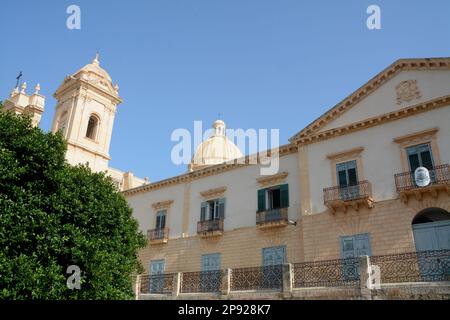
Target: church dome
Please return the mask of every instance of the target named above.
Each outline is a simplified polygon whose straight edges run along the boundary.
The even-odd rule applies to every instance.
[[[193,157],[189,166],[189,170],[191,171],[202,168],[207,166],[219,164],[243,157],[241,150],[229,139],[225,136],[226,124],[221,120],[216,120],[213,125],[213,134],[199,145]]]
[[[100,67],[99,56],[97,53],[96,55],[92,62],[86,65],[76,72],[75,75],[82,73],[86,74],[93,73],[102,78],[108,80],[112,84],[112,80],[110,76],[107,71]]]

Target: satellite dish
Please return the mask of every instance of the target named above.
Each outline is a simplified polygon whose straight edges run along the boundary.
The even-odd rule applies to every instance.
[[[431,182],[430,174],[428,169],[424,167],[419,167],[415,170],[414,175],[414,177],[416,185],[420,187],[424,187],[428,186]]]

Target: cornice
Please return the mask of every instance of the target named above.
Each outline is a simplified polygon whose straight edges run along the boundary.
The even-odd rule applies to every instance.
[[[113,103],[117,105],[122,103],[122,99],[118,96],[84,79],[80,79],[75,77],[70,77],[68,81],[64,81],[63,83],[57,90],[54,94],[54,98],[58,99],[58,96],[64,95],[64,93],[73,89],[73,87],[77,88],[90,89],[103,96],[107,96]]]
[[[394,142],[400,144],[406,143],[413,140],[422,139],[426,137],[431,137],[436,134],[439,130],[439,128],[435,127],[430,129],[429,129],[410,134],[399,137],[393,139]]]
[[[90,153],[101,157],[108,160],[111,160],[111,157],[108,155],[100,152],[94,151],[83,145],[76,143],[72,142],[72,140],[68,140],[67,143],[69,145],[76,148],[79,148],[85,151]]]
[[[220,187],[200,192],[201,196],[207,199],[224,196],[223,195],[227,189],[227,187],[223,186],[225,187]]]
[[[335,160],[343,158],[358,156],[360,154],[361,154],[364,149],[364,147],[359,147],[355,148],[341,152],[330,154],[329,153],[326,157],[331,160]]]
[[[151,191],[184,183],[188,183],[192,181],[206,177],[215,175],[232,170],[256,164],[252,160],[260,158],[256,155],[250,155],[241,159],[237,159],[234,163],[227,163],[211,166],[177,176],[134,188],[126,190],[122,192],[125,196],[130,196]],[[289,155],[298,152],[298,147],[293,144],[287,144],[275,149],[278,152],[280,157]],[[268,154],[272,154],[271,150],[269,150]]]
[[[278,184],[284,182],[287,176],[288,176],[288,172],[282,172],[277,174],[269,176],[265,176],[258,178],[257,177],[257,182],[262,186],[266,186]]]
[[[372,127],[404,118],[435,109],[450,105],[450,95],[444,96],[401,109],[357,122],[352,123],[348,125],[335,128],[314,134],[309,135],[296,141],[297,145],[303,145],[325,140]]]
[[[153,209],[156,210],[166,209],[170,207],[174,201],[172,200],[166,200],[168,201],[163,201],[157,202],[152,204]]]

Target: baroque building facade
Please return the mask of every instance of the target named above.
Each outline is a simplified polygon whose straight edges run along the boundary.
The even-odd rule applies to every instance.
[[[204,142],[196,153],[187,173],[164,180],[124,191],[143,232],[148,234],[149,245],[139,253],[147,273],[152,274],[226,269],[344,258],[366,255],[382,255],[429,250],[450,249],[450,126],[450,58],[434,58],[430,59],[403,59],[396,61],[353,93],[292,137],[289,143],[278,148],[279,160],[279,172],[268,177],[260,174],[261,164],[250,164],[253,154],[233,163],[217,156],[211,139]],[[420,187],[414,173],[418,167],[425,167],[429,175],[429,182]],[[216,149],[235,149],[221,146]]]
[[[225,136],[226,124],[218,119],[213,125],[213,135],[198,146],[186,173],[153,183],[134,177],[131,172],[124,172],[109,167],[109,149],[116,110],[121,101],[118,90],[96,56],[92,62],[65,79],[54,95],[57,101],[52,131],[61,131],[68,143],[67,159],[70,164],[87,163],[95,171],[105,171],[114,179],[130,205],[142,231],[148,236],[148,246],[139,252],[146,273],[155,274],[275,265],[287,262],[291,263],[430,250],[450,249],[450,58],[402,59],[393,63],[353,93],[289,139],[288,143],[268,153],[279,156],[279,171],[269,176],[260,174],[264,163],[259,155],[243,155],[237,146]],[[6,109],[19,113],[31,114],[34,125],[38,125],[44,108],[45,99],[39,92],[39,85],[31,96],[27,96],[24,85],[21,91],[16,87],[4,104]],[[425,168],[425,177],[416,176],[416,168]]]

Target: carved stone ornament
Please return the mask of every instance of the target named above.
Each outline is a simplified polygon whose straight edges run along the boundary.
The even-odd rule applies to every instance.
[[[396,87],[397,99],[397,104],[399,105],[403,103],[404,102],[409,102],[415,99],[417,99],[421,98],[421,94],[417,84],[417,80],[408,80],[400,82]]]

